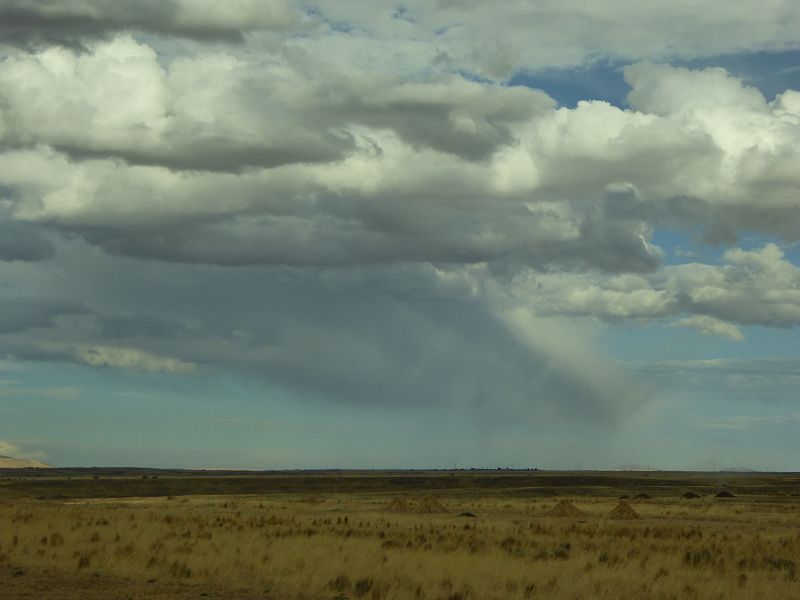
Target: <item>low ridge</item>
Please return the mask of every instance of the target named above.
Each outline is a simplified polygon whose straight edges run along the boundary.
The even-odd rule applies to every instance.
[[[0,469],[31,468],[50,468],[50,465],[37,461],[29,459],[17,458],[5,456],[0,456]]]

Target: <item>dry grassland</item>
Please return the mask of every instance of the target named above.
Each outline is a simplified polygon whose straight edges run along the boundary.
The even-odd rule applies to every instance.
[[[312,496],[290,495],[218,497],[204,496],[125,500],[43,501],[6,500],[0,503],[0,566],[19,570],[20,578],[95,576],[191,591],[186,597],[209,595],[261,598],[478,599],[576,598],[753,598],[800,598],[800,497],[705,499],[655,498],[630,504],[641,519],[611,520],[606,517],[618,504],[616,497],[569,497],[579,512],[567,517],[550,516],[559,498],[519,498],[500,495],[434,494],[449,512],[422,514],[413,512],[423,495],[407,494],[393,506],[411,510],[390,510],[395,494],[340,494]],[[471,511],[476,517],[458,515]]]

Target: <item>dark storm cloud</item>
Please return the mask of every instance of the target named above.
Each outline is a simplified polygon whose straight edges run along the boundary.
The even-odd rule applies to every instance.
[[[272,23],[254,10],[252,22],[248,23],[240,18],[238,22],[226,23],[224,19],[214,19],[214,13],[203,14],[203,3],[192,8],[192,3],[175,0],[138,0],[134,2],[119,2],[115,0],[1,0],[0,5],[0,43],[29,48],[50,45],[58,45],[80,48],[89,40],[104,38],[118,31],[137,30],[161,35],[186,37],[202,40],[242,41],[244,31],[256,29],[283,28],[291,21],[289,12],[278,2],[265,3],[274,7]]]
[[[283,339],[264,350],[266,359],[260,366],[269,379],[322,396],[334,396],[343,402],[405,406],[444,404],[471,411],[496,414],[498,420],[513,419],[539,410],[541,415],[604,420],[613,417],[636,396],[633,389],[598,385],[589,366],[584,373],[577,373],[541,348],[530,347],[505,324],[478,302],[467,300],[443,300],[418,303],[401,302],[389,297],[336,296],[324,294],[314,303],[302,303],[302,308],[282,317]],[[630,396],[614,398],[614,394],[623,392]]]
[[[0,334],[16,333],[36,328],[47,328],[57,326],[57,317],[84,314],[88,312],[86,308],[75,303],[53,300],[41,300],[34,298],[28,298],[0,296]]]
[[[195,330],[181,321],[166,319],[151,315],[97,315],[96,318],[99,329],[97,339],[109,341],[113,340],[142,338],[147,339],[183,339],[195,337]]]
[[[48,259],[54,255],[54,245],[42,232],[40,227],[33,225],[0,217],[0,260],[9,261],[38,261]]]
[[[84,272],[58,284],[61,295],[91,297],[93,314],[45,331],[3,336],[2,346],[18,359],[78,362],[104,368],[126,368],[154,371],[188,372],[191,365],[207,373],[232,373],[290,389],[301,395],[358,406],[413,407],[445,405],[474,414],[492,415],[496,421],[534,418],[613,419],[640,398],[638,390],[586,361],[576,365],[551,351],[548,331],[524,331],[497,313],[480,290],[481,273],[471,274],[459,269],[437,269],[429,265],[380,266],[359,268],[284,268],[244,267],[233,269],[133,261],[100,256],[73,242],[78,254],[66,251],[66,260],[79,260]]]

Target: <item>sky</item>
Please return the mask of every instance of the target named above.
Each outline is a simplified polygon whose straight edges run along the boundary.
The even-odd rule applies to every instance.
[[[477,468],[604,469],[608,468],[800,470],[800,4],[792,0],[719,0],[648,3],[631,0],[510,0],[499,5],[473,0],[415,0],[410,2],[250,0],[0,0],[0,453],[65,466],[122,466],[273,469],[334,468]]]

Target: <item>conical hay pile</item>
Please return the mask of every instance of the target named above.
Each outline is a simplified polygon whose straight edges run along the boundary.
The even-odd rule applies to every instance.
[[[408,512],[412,510],[412,508],[408,502],[403,498],[399,497],[395,497],[388,506],[387,508],[389,511],[400,512]]]
[[[417,513],[445,513],[449,511],[446,508],[434,498],[429,495],[421,500],[415,511]]]
[[[716,494],[716,497],[721,498],[731,498],[735,497],[734,494],[729,491],[725,490],[723,490]]]
[[[684,493],[681,497],[685,499],[697,499],[701,497],[697,494],[693,492],[689,491],[689,492]]]
[[[583,512],[574,505],[570,501],[562,499],[555,506],[548,514],[550,517],[578,517],[585,516]]]
[[[639,519],[640,517],[628,502],[621,502],[607,515],[607,519],[622,520]]]
[[[640,493],[633,498],[636,500],[645,500],[652,499],[650,495],[646,493]]]

